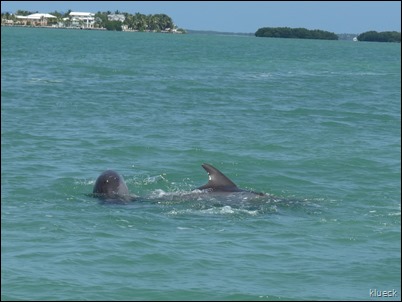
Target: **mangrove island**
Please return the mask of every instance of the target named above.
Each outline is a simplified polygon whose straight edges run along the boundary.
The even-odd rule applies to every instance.
[[[255,34],[256,37],[262,37],[283,38],[306,39],[313,39],[334,40],[338,40],[338,36],[334,33],[326,31],[320,30],[309,30],[305,28],[300,28],[278,27],[264,27],[258,29]]]
[[[380,42],[401,42],[401,34],[400,32],[392,31],[379,32],[375,31],[369,31],[361,34],[357,36],[357,40],[359,41]]]

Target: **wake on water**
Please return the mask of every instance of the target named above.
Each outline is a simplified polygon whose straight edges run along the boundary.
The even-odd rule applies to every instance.
[[[168,215],[233,215],[254,216],[268,214],[281,214],[285,210],[292,208],[298,210],[303,209],[307,212],[315,212],[321,206],[312,200],[289,198],[289,199],[268,194],[262,196],[243,192],[224,193],[218,192],[208,192],[196,190],[190,191],[181,190],[172,192],[168,192],[161,189],[157,189],[136,201],[142,203],[149,203],[167,210]]]

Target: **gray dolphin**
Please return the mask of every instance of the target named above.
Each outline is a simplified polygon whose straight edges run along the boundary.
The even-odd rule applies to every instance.
[[[94,186],[93,191],[93,195],[102,199],[106,201],[131,201],[135,199],[135,196],[130,195],[126,184],[122,176],[116,172],[112,170],[107,170],[102,173],[97,179]]]
[[[208,183],[204,185],[197,188],[199,190],[205,190],[215,192],[245,192],[252,193],[257,195],[264,196],[265,194],[263,193],[246,190],[241,189],[227,177],[221,172],[210,164],[205,163],[201,165],[207,172],[209,176],[209,180]]]

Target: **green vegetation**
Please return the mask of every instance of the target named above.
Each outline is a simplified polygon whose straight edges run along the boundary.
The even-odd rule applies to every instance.
[[[357,36],[358,41],[365,41],[386,42],[401,42],[401,33],[399,32],[393,31],[379,32],[373,31],[369,31],[361,34]]]
[[[18,11],[14,14],[16,15],[27,16],[31,14],[38,13],[38,11],[33,12],[22,10],[16,10]],[[8,14],[7,12],[6,14]]]
[[[106,30],[115,31],[122,31],[122,22],[118,21],[107,21],[105,24],[104,28],[106,28]]]
[[[315,39],[334,40],[338,40],[338,36],[334,33],[329,32],[320,30],[310,30],[303,28],[275,27],[277,28],[271,27],[265,27],[257,30],[255,34],[256,37],[264,37],[285,38],[308,39]]]
[[[123,25],[132,30],[143,31],[172,31],[175,27],[173,21],[170,17],[165,14],[146,15],[139,13],[134,14],[115,12],[116,15],[124,15],[124,21],[108,20],[108,15],[112,15],[110,11],[105,12],[99,12],[95,14],[95,26],[101,28],[105,28],[108,30],[114,30],[121,31]]]
[[[98,11],[95,15],[95,23],[93,24],[95,28],[104,28],[108,30],[117,31],[127,30],[138,31],[169,32],[186,33],[184,29],[177,28],[173,22],[172,18],[165,14],[153,14],[146,15],[139,13],[132,14],[124,12],[115,11],[113,14],[111,11],[103,12]],[[57,18],[47,20],[47,25],[58,24],[63,24],[62,27],[72,27],[72,20],[70,15],[71,9],[66,12],[61,13],[57,11],[51,12],[49,13]],[[33,12],[22,10],[18,10],[15,14],[5,13],[1,12],[2,24],[7,20],[11,20],[15,23],[10,24],[18,24],[18,19],[14,16],[19,15],[26,16],[35,12]],[[84,22],[80,22],[84,25]]]

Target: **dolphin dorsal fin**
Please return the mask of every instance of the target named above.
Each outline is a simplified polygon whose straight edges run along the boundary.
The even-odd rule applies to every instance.
[[[227,177],[221,172],[210,164],[205,163],[201,165],[207,172],[209,176],[209,180],[208,183],[198,188],[200,190],[207,189],[228,188],[226,189],[231,188],[237,190],[239,190],[238,189],[235,183],[234,183]]]

